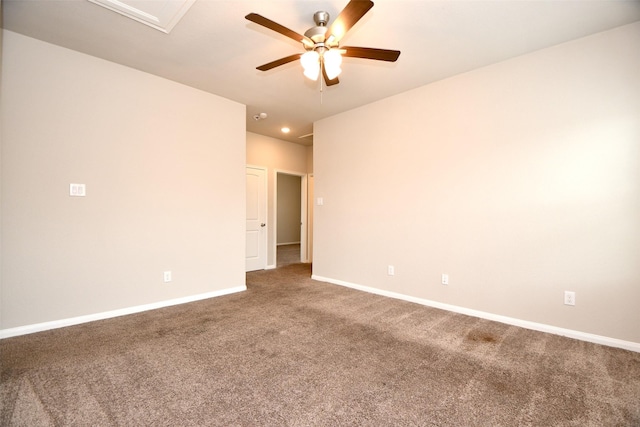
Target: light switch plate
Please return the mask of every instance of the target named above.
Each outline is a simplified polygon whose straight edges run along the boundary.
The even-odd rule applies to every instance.
[[[70,183],[70,196],[77,197],[84,197],[86,194],[86,188],[85,184]]]

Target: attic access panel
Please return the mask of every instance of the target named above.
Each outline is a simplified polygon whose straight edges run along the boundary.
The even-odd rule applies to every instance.
[[[152,1],[146,0],[87,0],[91,2],[168,34],[190,8],[196,0],[156,0]]]

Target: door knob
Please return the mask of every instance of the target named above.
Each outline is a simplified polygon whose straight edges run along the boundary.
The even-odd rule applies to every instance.
[[[261,223],[261,227],[265,227],[267,225],[265,223]]]

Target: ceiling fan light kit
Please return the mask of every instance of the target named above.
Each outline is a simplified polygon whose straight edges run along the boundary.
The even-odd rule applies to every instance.
[[[305,76],[312,80],[317,80],[320,72],[320,56],[318,52],[314,50],[311,50],[301,55],[300,61],[303,67]]]
[[[331,80],[335,79],[341,72],[342,70],[340,66],[342,63],[342,58],[341,54],[338,50],[334,49],[333,50],[329,50],[324,53],[323,58],[325,69],[327,73],[328,78]]]
[[[257,67],[261,71],[266,71],[299,59],[304,71],[304,75],[313,80],[317,80],[321,72],[327,87],[339,83],[338,77],[342,71],[341,66],[343,56],[392,62],[397,61],[401,51],[383,49],[359,47],[340,47],[340,41],[347,31],[361,19],[375,5],[369,0],[350,0],[331,26],[327,27],[330,17],[326,11],[319,11],[314,14],[314,20],[316,25],[308,30],[302,35],[262,16],[254,13],[248,14],[245,18],[250,21],[286,36],[301,43],[306,52],[288,56]]]

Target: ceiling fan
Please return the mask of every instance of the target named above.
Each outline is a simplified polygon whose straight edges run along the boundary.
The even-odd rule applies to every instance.
[[[383,49],[346,46],[340,47],[340,41],[349,29],[354,25],[373,7],[374,3],[369,0],[350,0],[334,22],[328,28],[329,14],[324,11],[318,11],[313,15],[316,25],[308,30],[302,35],[258,14],[252,13],[246,15],[246,19],[302,43],[305,52],[291,55],[257,67],[261,71],[266,71],[299,59],[304,69],[304,75],[316,81],[321,72],[328,87],[339,83],[338,76],[341,71],[342,56],[394,62],[398,59],[401,51]]]

